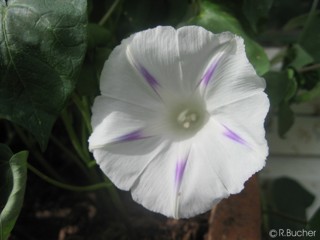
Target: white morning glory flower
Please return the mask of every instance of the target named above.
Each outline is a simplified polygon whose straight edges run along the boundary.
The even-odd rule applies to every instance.
[[[258,76],[246,57],[243,39],[231,33],[214,34],[200,27],[188,26],[177,29],[170,27],[159,27],[136,33],[116,47],[105,64],[101,76],[100,85],[101,95],[94,100],[92,120],[93,132],[89,140],[89,147],[102,170],[120,189],[131,191],[134,200],[151,210],[175,218],[187,218],[206,211],[222,199],[241,191],[246,180],[264,166],[268,150],[265,138],[264,119],[269,108],[269,102],[264,90],[266,81]]]

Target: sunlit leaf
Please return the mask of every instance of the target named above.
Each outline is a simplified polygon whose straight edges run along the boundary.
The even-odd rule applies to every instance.
[[[0,187],[0,211],[1,209],[0,218],[0,240],[7,240],[12,230],[19,215],[23,202],[27,176],[27,163],[28,151],[22,151],[16,154],[11,154],[9,158],[10,149],[6,145],[0,144],[0,180],[1,178]]]
[[[36,1],[30,0],[11,0],[0,2],[0,96],[0,116],[10,120],[24,127],[33,134],[43,149],[45,148],[55,119],[64,106],[75,85],[78,72],[84,56],[86,45],[86,0],[71,0],[67,1],[61,0],[52,1],[40,0]]]
[[[255,68],[258,74],[262,75],[269,70],[269,61],[262,47],[248,36],[243,29],[239,21],[235,17],[230,14],[224,9],[218,5],[206,1],[201,4],[201,9],[199,15],[193,18],[186,22],[187,26],[192,24],[201,26],[214,33],[218,33],[226,31],[232,32],[244,38],[245,43],[246,47],[246,52],[248,56],[249,60]]]

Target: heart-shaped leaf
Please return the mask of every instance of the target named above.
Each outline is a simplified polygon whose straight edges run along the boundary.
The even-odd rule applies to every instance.
[[[45,149],[53,124],[57,116],[64,106],[75,85],[78,72],[84,56],[86,47],[86,27],[87,17],[85,0],[53,0],[49,1],[43,0],[10,0],[8,1],[0,1],[0,116],[10,120],[24,127],[34,135],[43,150]]]

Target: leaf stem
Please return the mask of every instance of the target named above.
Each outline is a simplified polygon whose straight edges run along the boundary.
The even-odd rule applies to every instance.
[[[66,110],[63,110],[61,114],[61,117],[63,121],[70,139],[72,144],[78,155],[87,165],[91,160],[88,152],[83,150],[82,145],[81,145],[75,132],[73,126],[72,128],[72,123],[71,119]]]
[[[117,6],[120,2],[122,0],[115,0],[111,7],[109,9],[99,22],[98,24],[102,26],[103,25],[105,24],[114,11]]]
[[[47,182],[53,185],[54,186],[67,190],[75,191],[79,192],[84,191],[92,191],[104,188],[108,188],[113,185],[110,183],[104,182],[86,186],[76,186],[68,184],[63,183],[55,180],[49,177],[38,170],[30,164],[29,165],[29,162],[27,166],[29,170],[42,179]]]
[[[302,68],[298,71],[301,72],[299,73],[306,72],[314,70],[320,69],[320,63],[316,64]]]
[[[83,101],[75,94],[73,94],[72,98],[79,111],[83,118],[86,126],[89,132],[92,132],[92,129],[90,121],[90,115],[88,111],[87,110],[87,104],[83,103]]]
[[[310,12],[305,25],[300,36],[298,40],[298,44],[299,43],[303,41],[310,26],[310,24],[311,24],[316,12],[316,10],[319,0],[313,0],[312,6],[311,7]]]
[[[51,134],[50,140],[51,138],[52,143],[56,145],[66,156],[68,158],[74,162],[82,171],[83,173],[89,177],[88,169],[85,166],[79,158],[63,144],[61,143],[60,142],[57,138],[52,135]]]
[[[20,128],[19,126],[13,125],[16,132],[20,138],[30,151],[30,152],[35,158],[45,169],[49,174],[55,178],[60,180],[61,182],[63,179],[63,177],[52,168],[47,162],[39,151],[40,150],[34,149],[32,148],[34,148],[32,143],[31,142]]]

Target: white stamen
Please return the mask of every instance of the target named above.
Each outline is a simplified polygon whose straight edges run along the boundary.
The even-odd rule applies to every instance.
[[[193,110],[187,109],[186,109],[179,113],[179,114],[177,118],[177,122],[179,126],[183,127],[184,129],[188,129],[194,127],[196,124],[197,126],[198,118],[198,113]]]
[[[189,128],[191,124],[189,123],[191,122],[184,122],[183,125],[184,128]]]

